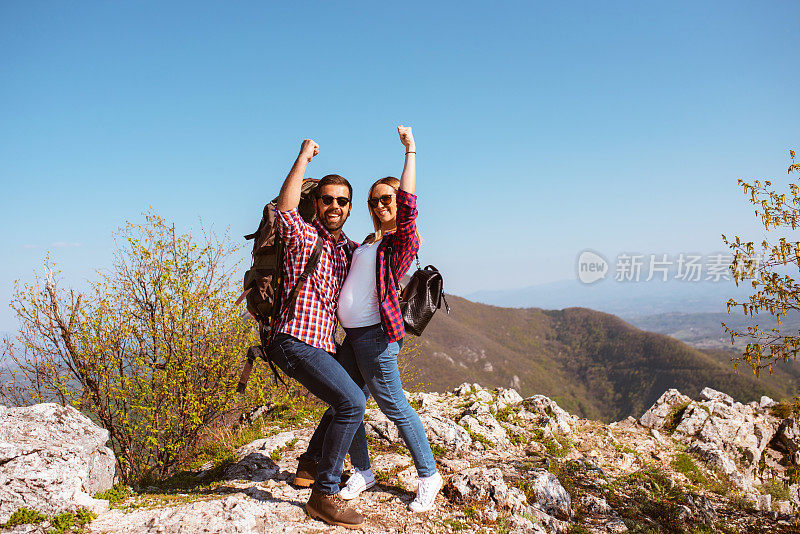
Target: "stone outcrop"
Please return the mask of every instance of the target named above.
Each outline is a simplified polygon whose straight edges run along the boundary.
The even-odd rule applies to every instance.
[[[97,426],[88,418],[73,408],[51,403],[47,403],[21,408],[8,408],[0,405],[0,523],[7,521],[15,510],[24,506],[48,515],[73,512],[80,506],[100,513],[108,508],[108,502],[92,498],[96,492],[106,490],[114,484],[115,460],[113,453],[106,445],[109,436],[107,431]]]
[[[768,397],[762,397],[759,402],[744,404],[735,401],[731,396],[706,386],[700,393],[697,400],[693,400],[673,389],[665,392],[639,420],[641,424],[656,431],[671,432],[673,437],[685,443],[689,451],[723,474],[756,505],[764,507],[764,499],[758,495],[758,487],[769,482],[784,472],[789,465],[800,465],[800,456],[797,452],[800,447],[800,433],[793,418],[781,419],[772,414],[771,409],[776,403]],[[800,506],[800,499],[795,492],[790,492],[795,506]],[[783,461],[773,461],[775,457],[783,457]]]
[[[375,408],[368,409],[365,424],[372,450],[371,462],[378,484],[352,502],[368,517],[365,533],[404,532],[502,531],[515,533],[562,534],[575,530],[596,533],[670,529],[708,529],[720,524],[733,525],[739,531],[792,532],[800,485],[789,484],[788,492],[768,484],[784,475],[798,453],[800,429],[794,419],[781,419],[772,414],[775,402],[767,398],[745,405],[720,392],[706,387],[695,401],[675,390],[666,391],[639,420],[631,417],[609,425],[572,416],[546,395],[523,397],[515,389],[486,389],[477,384],[464,384],[447,393],[406,393],[422,420],[445,484],[434,511],[427,514],[411,514],[405,509],[418,485],[415,466],[393,423]],[[149,488],[104,512],[87,527],[90,532],[155,533],[204,532],[258,533],[339,531],[307,517],[303,509],[311,490],[290,485],[299,454],[306,449],[314,426],[311,420],[305,426],[288,430],[278,423],[261,438],[238,449],[234,462],[220,466],[209,463],[187,479],[196,478],[196,488],[159,497],[157,488]],[[264,415],[252,411],[240,424]]]

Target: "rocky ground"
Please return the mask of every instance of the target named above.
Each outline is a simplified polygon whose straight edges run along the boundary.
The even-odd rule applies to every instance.
[[[368,517],[364,532],[522,532],[545,533],[619,532],[774,533],[800,532],[796,515],[800,502],[797,485],[800,442],[798,426],[782,406],[764,397],[760,403],[739,404],[723,393],[706,388],[696,401],[670,389],[638,420],[631,418],[608,425],[571,416],[544,395],[523,399],[514,389],[486,390],[477,385],[465,384],[446,394],[417,393],[408,395],[423,421],[446,484],[433,512],[416,516],[405,509],[413,495],[416,472],[395,427],[377,409],[368,410],[366,421],[378,485],[353,502]],[[97,505],[97,517],[82,529],[97,533],[248,532],[345,532],[306,517],[303,506],[311,490],[295,488],[291,483],[297,456],[305,449],[312,428],[274,432],[239,449],[237,462],[208,466],[173,479],[171,489],[153,487],[136,494],[110,493],[111,506]],[[21,460],[3,448],[7,433],[0,436],[0,486],[9,482],[7,467]],[[0,505],[0,521],[7,521],[12,508],[24,505],[25,495],[19,489],[13,502]],[[42,532],[54,529],[47,523],[16,526],[3,532]]]

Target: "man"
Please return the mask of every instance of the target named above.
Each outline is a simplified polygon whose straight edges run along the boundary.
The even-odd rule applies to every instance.
[[[316,217],[312,224],[306,223],[298,212],[302,184],[307,165],[319,151],[318,145],[309,138],[302,142],[300,153],[282,187],[277,202],[277,231],[284,243],[284,261],[282,266],[284,302],[299,279],[314,248],[318,235],[322,240],[322,252],[314,271],[302,285],[293,310],[282,309],[274,328],[268,355],[277,366],[330,406],[335,412],[324,438],[314,484],[305,510],[311,516],[331,524],[352,528],[360,528],[364,521],[363,516],[345,504],[338,494],[344,459],[355,433],[363,419],[366,403],[362,390],[335,359],[334,333],[336,321],[335,313],[340,289],[345,279],[352,253],[356,246],[341,230],[350,212],[352,189],[347,180],[337,175],[327,175],[320,180],[315,193]]]

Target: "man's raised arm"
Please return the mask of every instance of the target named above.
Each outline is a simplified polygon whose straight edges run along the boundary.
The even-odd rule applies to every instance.
[[[302,143],[300,152],[297,158],[281,188],[277,202],[277,207],[278,211],[288,211],[298,207],[300,199],[302,183],[304,178],[306,167],[319,152],[319,146],[313,141],[309,139],[305,139]]]

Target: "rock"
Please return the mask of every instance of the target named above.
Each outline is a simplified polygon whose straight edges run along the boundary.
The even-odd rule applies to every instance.
[[[774,400],[767,396],[762,396],[759,402],[759,406],[763,409],[765,409],[777,404]]]
[[[693,512],[693,516],[701,521],[705,524],[712,524],[717,521],[718,517],[713,504],[709,499],[702,495],[688,494],[687,497],[687,501]]]
[[[605,498],[595,496],[587,493],[584,497],[584,505],[589,512],[593,514],[604,515],[612,514],[613,510]]]
[[[413,460],[409,457],[401,454],[389,453],[391,454],[382,454],[375,457],[372,461],[371,467],[374,473],[389,472],[389,473],[394,472],[396,473],[412,464]]]
[[[757,498],[756,508],[761,511],[771,511],[771,497],[770,493],[765,495],[758,495]]]
[[[669,389],[641,416],[639,420],[641,424],[647,427],[659,430],[663,429],[666,420],[672,413],[675,406],[687,403],[691,401],[689,397],[680,393],[677,389]]]
[[[91,497],[97,492],[109,489],[115,483],[115,460],[112,450],[105,446],[110,434],[95,424],[87,417],[74,408],[53,403],[44,403],[22,408],[0,407],[0,523],[6,522],[14,511],[23,506],[48,515],[55,515],[84,507],[99,513],[108,509],[108,502]]]
[[[491,414],[492,412],[489,406],[484,403],[480,402],[475,402],[464,410],[461,415],[464,416],[468,415],[487,414]]]
[[[619,453],[615,458],[614,463],[617,468],[623,471],[631,471],[636,461],[636,456],[631,453]]]
[[[416,469],[413,465],[397,473],[397,477],[400,487],[409,492],[414,493],[416,492],[419,480]]]
[[[608,519],[605,526],[607,532],[616,533],[621,533],[628,532],[628,528],[620,517],[616,516]]]
[[[694,444],[689,448],[689,452],[696,454],[704,460],[708,462],[725,475],[735,484],[740,488],[747,490],[750,486],[745,479],[731,458],[722,450],[716,445],[712,443],[700,442]]]
[[[256,407],[246,412],[242,413],[239,417],[239,424],[246,425],[250,425],[257,421],[259,418],[267,415],[275,409],[276,405],[270,402],[269,404]]]
[[[473,390],[471,384],[467,383],[462,383],[462,384],[453,389],[453,395],[460,397],[467,396],[471,394]]]
[[[785,501],[775,501],[774,506],[775,510],[779,513],[789,515],[793,513],[793,509],[791,501],[783,500]]]
[[[236,463],[232,464],[224,469],[224,474],[225,478],[233,480],[242,480],[261,481],[268,480],[275,477],[279,474],[280,469],[276,463],[267,454],[260,452],[250,452],[241,457]]]
[[[166,534],[197,532],[235,533],[274,532],[278,530],[263,528],[265,511],[263,505],[258,501],[266,498],[252,492],[254,498],[248,498],[242,495],[232,495],[219,500],[200,501],[154,510],[142,509],[125,512],[116,509],[100,516],[89,525],[89,532],[101,533],[110,532],[121,534],[162,533]],[[300,507],[288,507],[282,521],[298,521],[304,519],[305,513]],[[262,529],[257,528],[261,523]]]
[[[733,406],[734,400],[731,396],[721,392],[713,389],[709,387],[705,387],[700,393],[699,398],[702,401],[711,401],[720,402],[729,406]]]
[[[482,437],[491,442],[493,446],[506,448],[512,446],[506,431],[490,413],[483,413],[472,416],[468,415],[461,418],[458,423],[466,428],[473,433]]]
[[[419,415],[431,444],[439,444],[451,451],[462,451],[468,449],[472,443],[472,439],[466,430],[451,420],[442,416],[426,413]]]
[[[522,403],[526,409],[538,415],[542,420],[545,426],[549,426],[553,432],[557,431],[563,434],[571,433],[570,421],[571,423],[571,416],[554,401],[546,396],[540,395],[534,395],[523,400]]]
[[[572,516],[571,500],[570,496],[563,487],[557,477],[548,471],[543,469],[536,469],[531,472],[528,482],[530,490],[535,496],[536,501],[546,513],[560,520],[569,520]]]
[[[771,440],[770,446],[777,451],[787,454],[800,450],[800,429],[797,422],[794,418],[788,418],[781,421],[774,435]]]
[[[474,467],[462,471],[462,472],[454,474],[446,484],[446,493],[451,500],[460,501],[473,500],[489,502],[496,491],[506,492],[508,488],[502,476],[502,472],[497,468]]]
[[[396,427],[380,410],[374,409],[368,409],[365,413],[366,417],[364,421],[365,428],[367,435],[390,444],[398,442],[400,439],[399,432]]]
[[[488,391],[484,389],[480,389],[474,394],[474,398],[479,401],[486,403],[492,403],[493,399],[492,394]]]
[[[502,410],[512,405],[518,404],[524,400],[519,393],[514,389],[498,388],[497,398],[494,405],[498,410]]]

